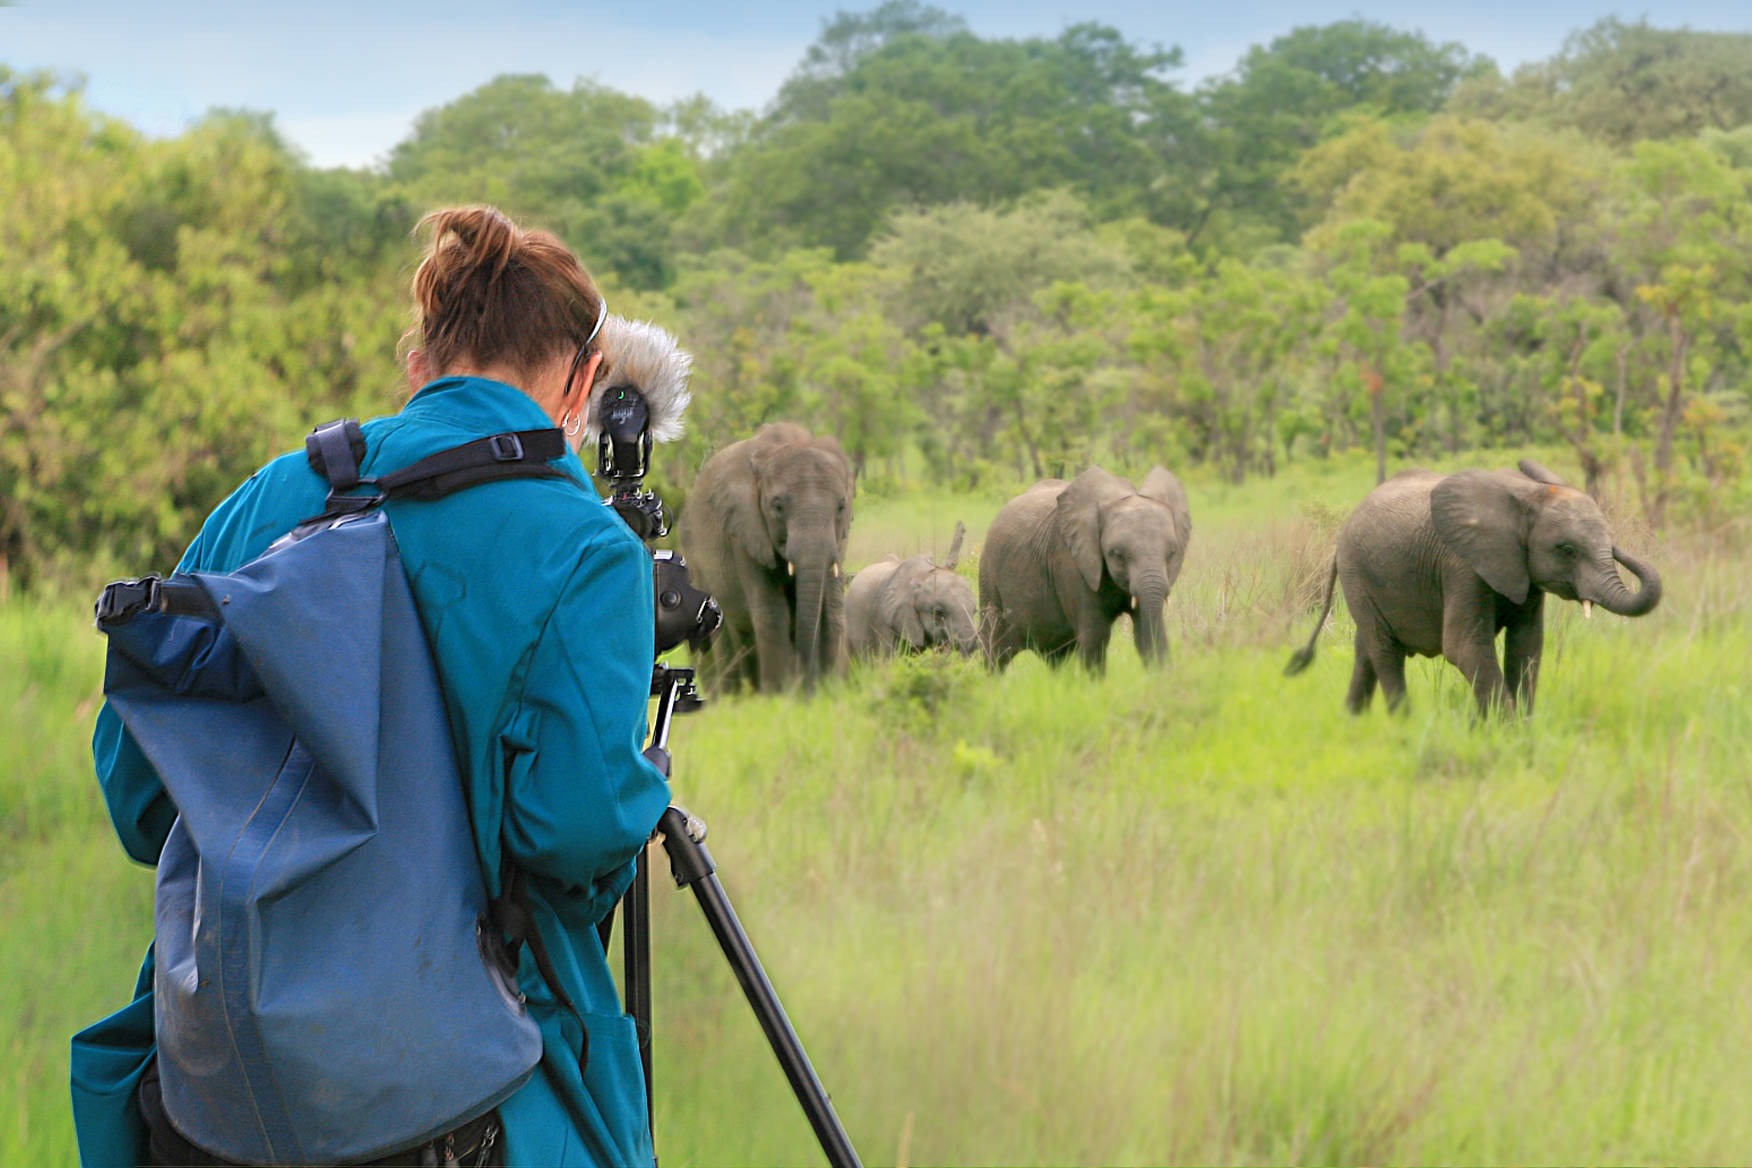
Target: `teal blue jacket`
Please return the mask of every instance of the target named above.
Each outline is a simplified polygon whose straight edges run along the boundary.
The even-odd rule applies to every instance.
[[[544,1035],[543,1061],[528,1083],[502,1105],[509,1166],[652,1164],[642,1076],[631,1018],[624,1014],[594,926],[613,906],[632,878],[633,864],[669,801],[666,781],[642,756],[654,645],[651,560],[646,549],[592,490],[575,454],[559,462],[577,479],[514,480],[478,486],[436,501],[385,504],[440,672],[489,892],[496,895],[505,857],[528,873],[532,908],[565,992],[584,1014],[589,1058],[580,1072],[583,1038],[575,1016],[559,1008],[526,949],[519,978]],[[132,1004],[73,1039],[72,1087],[82,1161],[90,1168],[135,1164],[144,1146],[132,1092],[152,1053],[152,954],[148,951]],[[382,474],[480,436],[552,425],[531,399],[511,386],[479,378],[447,378],[424,386],[398,415],[366,423],[365,475]],[[264,466],[211,514],[178,569],[227,572],[251,560],[299,521],[321,512],[327,488],[298,450]],[[175,814],[157,775],[108,708],[100,712],[93,744],[98,776],[122,845],[135,860],[155,864]]]

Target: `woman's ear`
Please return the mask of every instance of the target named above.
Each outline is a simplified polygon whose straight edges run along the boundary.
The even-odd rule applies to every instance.
[[[589,420],[586,415],[590,393],[603,360],[603,353],[598,350],[591,354],[576,372],[572,373],[572,365],[569,359],[559,377],[564,378],[571,374],[570,380],[562,384],[554,418],[555,424],[564,427],[575,417],[580,423],[580,433]]]
[[[410,396],[416,393],[431,380],[429,367],[423,350],[415,349],[408,353],[406,361],[406,370]]]
[[[1446,547],[1468,564],[1492,589],[1519,605],[1526,600],[1531,583],[1527,559],[1527,538],[1531,518],[1526,500],[1508,482],[1513,476],[1471,469],[1448,477],[1436,485],[1431,495],[1431,516],[1437,537]]]

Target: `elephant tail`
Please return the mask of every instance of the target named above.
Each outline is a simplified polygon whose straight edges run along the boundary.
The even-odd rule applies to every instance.
[[[1293,676],[1305,670],[1311,663],[1315,655],[1319,635],[1331,611],[1338,571],[1338,564],[1336,553],[1330,564],[1324,602],[1321,614],[1306,645],[1294,653],[1284,671],[1286,676]]]

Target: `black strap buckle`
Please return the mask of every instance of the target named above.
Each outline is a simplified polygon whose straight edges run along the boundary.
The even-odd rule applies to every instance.
[[[154,575],[143,578],[115,581],[105,587],[96,602],[95,611],[96,622],[100,626],[120,624],[141,613],[158,607],[160,579]]]
[[[499,462],[513,462],[522,460],[524,456],[524,447],[517,433],[503,433],[489,437],[489,444],[493,457]]]

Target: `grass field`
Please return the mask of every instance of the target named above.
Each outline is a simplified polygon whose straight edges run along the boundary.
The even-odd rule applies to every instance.
[[[1170,608],[1171,666],[1146,675],[1122,634],[1101,680],[1024,658],[1002,677],[941,657],[858,670],[814,699],[727,697],[676,725],[677,798],[707,819],[725,883],[867,1164],[1261,1162],[1741,1162],[1752,1141],[1752,705],[1752,528],[1620,534],[1663,571],[1667,597],[1654,615],[1632,622],[1552,604],[1537,718],[1478,726],[1460,676],[1441,662],[1413,662],[1408,714],[1344,715],[1349,621],[1334,620],[1308,675],[1284,679],[1282,665],[1310,627],[1336,520],[1373,482],[1362,460],[1292,467],[1278,478],[1237,487],[1190,481],[1195,542]],[[73,1162],[64,1073],[68,1034],[123,1002],[149,930],[150,874],[127,863],[111,839],[85,751],[102,661],[80,598],[0,606],[0,1140],[0,1164]],[[672,891],[660,860],[655,899],[658,1151],[665,1165],[820,1163],[811,1135],[689,896]],[[860,501],[851,562],[946,547],[957,519],[968,524],[968,574],[1002,494]]]

